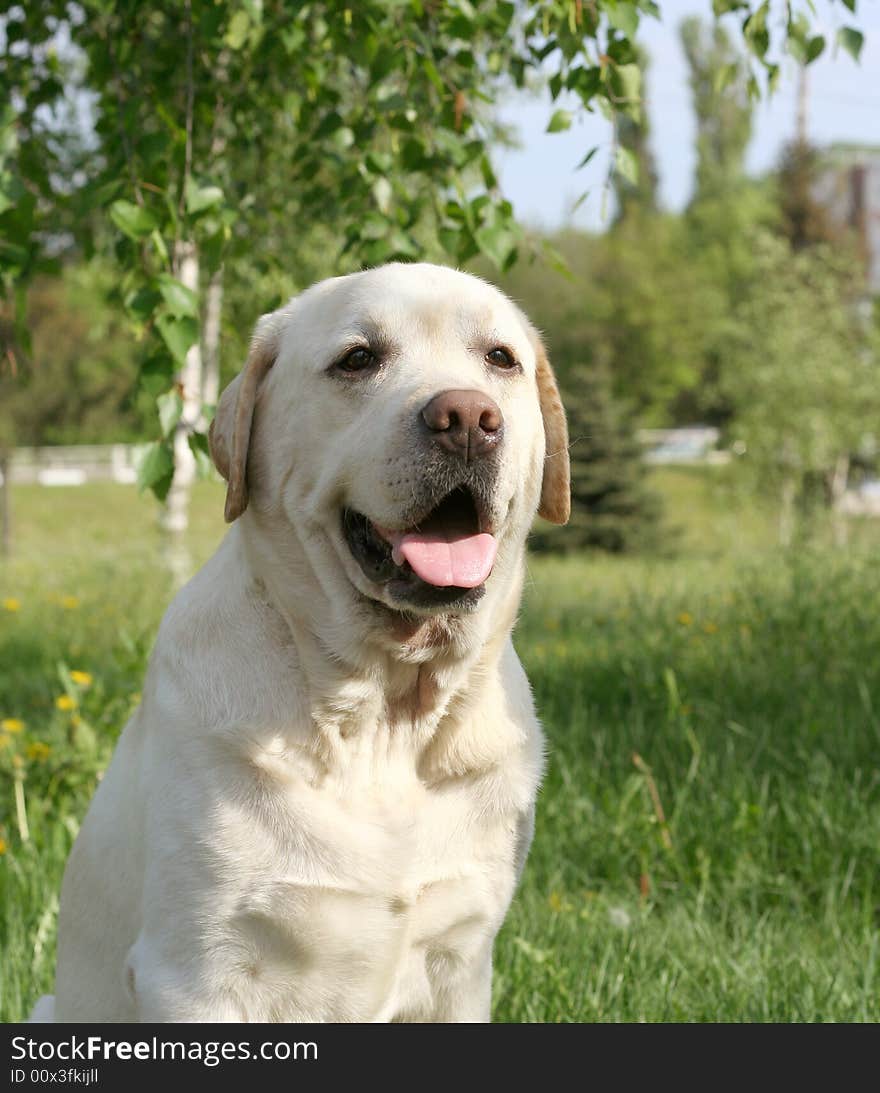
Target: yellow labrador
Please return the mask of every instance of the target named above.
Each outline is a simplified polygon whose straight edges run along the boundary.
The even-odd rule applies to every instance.
[[[40,1000],[33,1018],[61,1021],[469,1021],[489,1018],[492,947],[526,858],[542,764],[542,739],[528,684],[510,640],[523,582],[525,540],[535,513],[562,524],[570,511],[566,422],[549,364],[530,322],[501,292],[475,277],[439,266],[395,264],[318,284],[258,322],[247,364],[222,395],[211,435],[213,457],[228,486],[225,518],[234,524],[215,555],[174,600],[162,623],[137,712],[126,727],[70,856],[61,897],[56,995]]]

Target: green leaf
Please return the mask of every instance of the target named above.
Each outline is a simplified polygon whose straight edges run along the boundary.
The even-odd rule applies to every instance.
[[[139,385],[154,398],[166,390],[173,380],[175,369],[174,360],[164,351],[159,351],[148,358],[142,363],[139,374]]]
[[[241,49],[247,39],[250,29],[250,20],[246,11],[240,9],[233,14],[225,37],[226,44],[232,49],[237,51]]]
[[[500,269],[505,268],[511,256],[516,250],[517,239],[512,230],[503,224],[496,224],[479,228],[473,235],[480,251],[484,254]]]
[[[214,476],[214,466],[211,458],[207,434],[203,433],[191,433],[188,437],[188,444],[195,458],[198,478],[210,478]]]
[[[224,199],[224,192],[219,186],[213,185],[200,186],[191,179],[187,180],[185,199],[186,209],[189,214],[195,216],[221,205]]]
[[[388,233],[389,225],[388,219],[377,212],[370,211],[361,217],[357,224],[353,226],[356,236],[363,240],[377,240],[385,237]]]
[[[394,167],[394,159],[389,153],[372,150],[366,154],[364,161],[368,169],[375,174],[385,175],[392,171]]]
[[[735,62],[724,64],[718,67],[713,78],[713,88],[716,94],[720,94],[731,84],[738,74],[739,70],[739,64]]]
[[[162,298],[169,313],[174,316],[187,316],[197,318],[199,313],[199,301],[197,295],[190,289],[175,278],[166,274],[162,274],[157,278],[156,283]]]
[[[639,167],[637,157],[631,150],[626,148],[619,144],[615,151],[615,170],[620,176],[634,186],[638,184],[639,174]]]
[[[172,389],[159,396],[156,401],[161,430],[164,437],[168,437],[173,432],[180,420],[183,412],[183,399],[177,389]]]
[[[111,219],[117,228],[130,238],[134,240],[139,240],[145,237],[158,227],[158,221],[152,212],[148,209],[123,199],[119,199],[112,204],[109,211]]]
[[[821,55],[825,47],[825,38],[820,34],[809,39],[806,48],[806,63],[809,64]]]
[[[148,489],[152,490],[159,500],[164,500],[170,488],[174,471],[173,449],[166,439],[137,447],[134,454],[138,488],[142,491]]]
[[[170,260],[167,248],[164,240],[159,230],[155,230],[150,234],[150,238],[156,251],[165,265],[168,265]]]
[[[594,157],[599,150],[599,146],[595,146],[589,150],[584,157],[578,164],[575,170],[579,170],[586,166]]]
[[[639,14],[634,4],[624,2],[618,3],[615,7],[606,9],[609,25],[618,30],[631,40],[635,37],[639,23]]]
[[[355,142],[355,137],[354,132],[348,127],[344,126],[335,130],[330,139],[331,143],[340,151],[347,151]]]
[[[486,186],[487,190],[493,190],[497,188],[498,184],[498,180],[488,155],[483,155],[480,159],[480,169],[484,185]]]
[[[181,316],[163,315],[158,318],[156,323],[163,340],[177,363],[182,365],[191,346],[197,341],[199,334],[199,326],[197,321],[190,316]]]
[[[766,24],[769,8],[769,0],[766,1],[743,21],[742,30],[746,43],[754,55],[759,59],[763,59],[767,52],[770,40]]]
[[[94,754],[97,748],[97,736],[95,731],[88,722],[80,716],[71,729],[71,741],[74,747],[78,752],[88,754]]]
[[[371,189],[373,197],[381,213],[387,215],[390,211],[391,201],[393,194],[391,183],[385,177],[380,177],[374,183]]]
[[[853,58],[858,62],[864,41],[864,35],[854,28],[848,27],[842,27],[838,29],[837,36],[838,44],[844,48]]]
[[[642,72],[637,64],[617,65],[612,74],[612,86],[618,100],[618,105],[637,121],[640,115]]]
[[[590,195],[591,191],[589,189],[581,193],[573,203],[569,210],[569,216],[573,216],[573,214],[577,212]]]
[[[558,109],[553,114],[550,120],[546,131],[549,133],[555,133],[569,129],[572,123],[573,118],[570,111],[562,109]]]
[[[150,287],[143,286],[137,290],[131,293],[125,298],[124,305],[129,316],[141,323],[146,323],[151,317],[161,299],[160,294]]]

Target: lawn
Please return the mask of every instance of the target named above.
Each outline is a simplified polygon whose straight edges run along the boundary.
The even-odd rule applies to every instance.
[[[805,544],[784,554],[772,548],[772,517],[752,506],[722,473],[665,471],[655,478],[670,502],[677,554],[664,559],[533,558],[517,640],[549,738],[549,767],[539,803],[536,838],[521,888],[495,950],[495,1019],[503,1021],[847,1021],[880,1019],[880,578],[874,528],[861,528],[847,553]],[[38,994],[51,988],[58,889],[66,855],[112,742],[137,698],[150,645],[172,587],[159,560],[154,507],[127,487],[93,486],[67,490],[16,489],[17,556],[0,568],[0,915],[0,1019],[20,1020]],[[202,483],[195,501],[192,550],[203,561],[223,534],[218,487]]]

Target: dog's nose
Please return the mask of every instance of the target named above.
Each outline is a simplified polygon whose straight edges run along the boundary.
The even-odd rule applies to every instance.
[[[485,456],[495,448],[501,439],[503,428],[503,417],[500,409],[490,397],[478,390],[449,390],[436,395],[421,409],[421,416],[430,431],[431,439],[442,448],[467,460]]]

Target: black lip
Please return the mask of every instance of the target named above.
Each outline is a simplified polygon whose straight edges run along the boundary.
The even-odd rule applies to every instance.
[[[385,586],[391,597],[403,607],[412,606],[423,608],[452,607],[467,609],[472,607],[483,597],[485,585],[470,588],[434,586],[422,580],[405,561],[400,566],[393,561],[391,545],[377,533],[369,518],[353,509],[345,508],[342,512],[342,529],[347,545],[366,576],[371,582]],[[460,503],[459,493],[465,492],[471,507],[476,530],[482,530],[486,523],[483,506],[470,490],[459,487],[450,492],[409,526],[417,526],[429,522],[433,516],[444,509]]]

